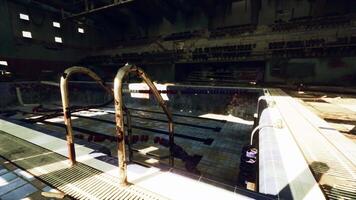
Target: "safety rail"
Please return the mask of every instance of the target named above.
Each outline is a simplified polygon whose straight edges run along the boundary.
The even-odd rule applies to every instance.
[[[112,96],[114,96],[112,89],[110,87],[106,86],[105,82],[95,73],[89,69],[83,67],[75,66],[67,69],[66,69],[61,78],[60,85],[60,86],[62,101],[64,120],[66,127],[66,137],[68,148],[68,156],[72,165],[76,164],[76,158],[74,145],[73,132],[72,124],[71,119],[71,110],[69,105],[68,90],[68,82],[71,75],[80,73],[88,75],[90,77],[95,80],[98,84],[104,88],[104,90]],[[124,110],[127,115],[127,121],[129,136],[132,129],[131,126],[131,117],[130,113],[127,108],[124,106]]]
[[[174,165],[173,148],[174,140],[173,119],[172,115],[163,99],[155,86],[144,72],[143,70],[133,65],[126,64],[125,66],[119,69],[115,77],[114,82],[115,113],[116,129],[118,140],[118,150],[119,172],[120,172],[119,177],[120,185],[124,186],[128,185],[127,178],[127,166],[126,161],[124,133],[125,133],[124,120],[124,115],[122,107],[123,103],[122,93],[123,81],[124,77],[130,73],[134,73],[140,78],[149,86],[150,90],[159,104],[162,108],[168,119],[169,142],[170,146],[169,151],[170,149],[170,156],[169,163],[172,167]]]
[[[105,83],[98,75],[89,69],[76,66],[66,69],[61,78],[60,85],[63,109],[64,120],[66,127],[66,137],[68,149],[68,156],[72,166],[76,163],[76,158],[74,144],[71,116],[71,111],[69,106],[68,89],[68,82],[71,75],[80,73],[85,74],[92,78],[110,94],[114,96],[115,108],[116,133],[118,145],[118,157],[119,179],[119,184],[122,186],[128,186],[127,177],[127,165],[125,147],[125,135],[124,112],[126,113],[127,133],[128,137],[129,161],[133,162],[132,138],[131,115],[129,111],[123,103],[122,88],[123,84],[122,83],[125,76],[130,73],[134,73],[140,78],[149,86],[150,90],[162,108],[168,119],[169,143],[170,146],[169,163],[173,168],[174,164],[173,150],[174,138],[173,118],[165,102],[159,93],[156,87],[147,76],[142,69],[132,65],[126,64],[125,66],[119,69],[115,77],[114,84],[114,91],[109,87]]]

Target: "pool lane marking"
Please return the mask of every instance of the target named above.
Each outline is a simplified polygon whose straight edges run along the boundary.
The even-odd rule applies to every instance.
[[[206,145],[211,145],[214,140],[215,139],[209,138],[201,138],[182,134],[176,133],[173,135],[176,137],[192,140],[194,141],[201,142]],[[73,130],[92,135],[98,135],[103,136],[111,140],[115,141],[117,137],[100,133],[86,129],[72,126]],[[133,125],[132,128],[149,131],[150,132],[157,133],[161,134],[168,135],[170,134],[166,131],[148,128],[144,127],[136,126]],[[45,121],[46,120],[40,122],[42,123],[49,124],[54,126],[61,127],[65,128],[67,126],[65,124],[53,122]],[[88,117],[80,116],[77,117],[86,118],[92,120],[94,120],[112,124],[116,123],[108,120],[106,120]],[[31,120],[25,120],[27,119],[23,120],[23,121],[31,123]]]
[[[177,113],[172,113],[173,116],[176,116],[190,118],[194,118],[202,120],[207,120],[219,122],[224,123],[226,123],[226,120],[216,119],[207,118],[203,117],[189,115],[185,115]],[[128,107],[129,110],[139,111],[146,112],[156,113],[160,114],[164,114],[164,113],[160,111],[148,110],[141,109],[135,108],[130,108]],[[109,107],[107,108],[111,108],[113,107]]]
[[[214,140],[215,139],[209,138],[201,138],[193,136],[186,135],[184,134],[174,133],[174,136],[177,137],[188,139],[196,141],[201,142],[207,145],[211,145],[211,144]],[[132,125],[132,128],[149,131],[166,135],[169,135],[169,132],[157,129],[155,129],[144,127]],[[117,124],[113,121],[107,120],[84,116],[78,115],[71,115],[73,116],[85,119],[93,120],[111,124]],[[126,123],[125,126],[127,126]]]
[[[174,124],[178,124],[180,125],[193,127],[198,128],[212,130],[215,132],[220,132],[222,128],[217,126],[215,127],[206,126],[193,124],[186,123],[182,122],[178,122],[174,121]],[[154,118],[148,117],[144,117],[137,115],[132,115],[131,113],[131,117],[137,118],[150,120],[155,121],[168,123],[168,121],[166,120]],[[103,110],[103,112],[105,112],[109,114],[113,115],[116,113],[112,111]],[[91,112],[95,112],[97,111],[93,111],[89,110]],[[77,117],[79,117],[78,115]]]

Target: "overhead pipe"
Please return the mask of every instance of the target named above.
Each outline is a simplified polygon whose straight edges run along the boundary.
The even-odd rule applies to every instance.
[[[32,0],[15,0],[15,2],[26,5],[27,6],[32,4],[34,6],[43,10],[44,10],[55,13],[60,13],[60,14],[64,13],[65,15],[69,15],[72,13],[65,11],[63,11],[59,9],[52,6],[46,4],[40,1]]]
[[[122,92],[123,84],[123,78],[131,72],[139,77],[149,86],[150,90],[159,104],[162,108],[168,119],[169,138],[170,150],[170,165],[173,166],[174,164],[174,159],[172,151],[173,146],[174,142],[173,131],[173,120],[172,115],[167,106],[165,102],[158,91],[156,87],[147,76],[142,69],[132,65],[126,64],[125,66],[119,69],[115,77],[114,82],[115,113],[116,128],[118,144],[118,156],[119,178],[119,184],[122,186],[128,186],[127,175],[127,167],[125,149],[125,134],[124,126],[123,99]]]
[[[114,7],[131,2],[134,0],[123,0],[117,1],[115,0],[114,3],[100,7],[96,8],[90,8],[89,10],[86,3],[85,7],[85,11],[79,13],[68,15],[70,16],[63,18],[66,19],[77,18],[100,11],[110,8]]]

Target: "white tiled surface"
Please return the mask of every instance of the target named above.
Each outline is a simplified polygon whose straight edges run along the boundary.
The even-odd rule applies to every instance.
[[[37,191],[38,191],[34,186],[28,183],[2,196],[1,197],[2,200],[10,200],[21,199],[26,197],[31,194],[32,194]]]
[[[1,161],[0,166],[0,171],[2,172],[0,175],[0,199],[3,200],[9,199],[10,200],[15,200],[24,198],[39,190],[33,185],[32,185],[30,181],[34,180],[34,177],[20,169],[11,170],[7,169],[3,166]]]
[[[16,169],[15,171],[14,169],[14,173],[15,173],[19,176],[20,176],[25,179],[29,181],[35,180],[34,179],[34,177],[32,175],[25,171],[20,169]]]
[[[322,192],[309,169],[308,165],[292,136],[284,121],[284,127],[281,129],[267,127],[263,128],[259,131],[259,145],[260,149],[259,156],[259,167],[260,171],[259,182],[260,191],[268,194],[280,196],[282,198],[290,198],[289,194],[286,195],[282,190],[287,191],[288,187],[291,191],[291,196],[294,199],[325,199]],[[266,108],[262,113],[260,119],[259,124],[273,124],[276,120],[281,120],[281,116],[277,108]]]
[[[17,188],[22,186],[26,184],[27,182],[22,179],[17,177],[17,178],[10,180],[4,185],[0,187],[0,199],[2,199],[2,196],[5,195],[10,192]]]

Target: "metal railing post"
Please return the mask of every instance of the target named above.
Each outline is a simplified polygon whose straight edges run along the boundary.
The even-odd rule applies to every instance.
[[[122,186],[128,186],[127,175],[127,168],[125,148],[125,136],[123,106],[123,98],[122,94],[123,80],[126,75],[130,73],[134,73],[144,81],[149,87],[155,98],[164,111],[168,119],[169,125],[168,123],[169,128],[170,152],[170,163],[173,167],[174,156],[173,158],[172,148],[174,143],[174,131],[172,114],[169,111],[165,102],[159,93],[156,87],[146,75],[143,70],[135,66],[127,64],[125,66],[119,69],[115,77],[114,82],[115,111],[116,131],[117,136],[118,140],[118,157],[119,179],[119,184]],[[129,137],[129,142],[131,139]]]
[[[132,162],[133,160],[132,142],[132,127],[131,114],[129,110],[130,109],[127,109],[124,105],[123,109],[126,114],[127,131],[127,135],[128,139],[127,138],[128,143],[129,155],[129,161]]]
[[[72,166],[73,165],[76,164],[76,156],[75,152],[73,134],[71,118],[71,112],[69,104],[68,89],[68,81],[72,74],[79,74],[77,73],[85,74],[91,77],[92,78],[99,84],[109,93],[112,95],[112,90],[106,86],[103,80],[96,74],[92,71],[86,68],[82,67],[75,66],[69,68],[65,70],[61,78],[60,82],[60,86],[62,102],[64,118],[64,120],[66,127],[66,137],[68,149],[68,156]]]

